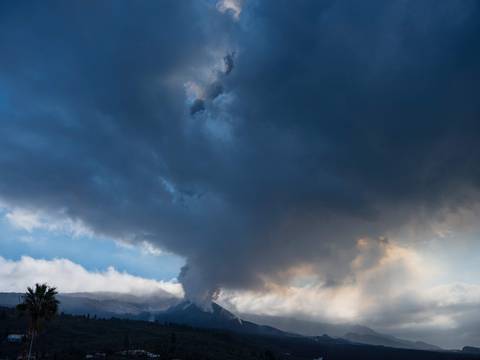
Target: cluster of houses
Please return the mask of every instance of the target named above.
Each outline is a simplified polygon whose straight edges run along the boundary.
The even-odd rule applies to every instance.
[[[25,335],[21,334],[9,334],[7,337],[7,342],[12,343],[22,343],[25,338]]]
[[[106,358],[106,353],[103,353],[97,352],[93,354],[87,354],[85,357],[85,359],[101,359]]]
[[[130,358],[131,357],[139,357],[153,359],[159,359],[160,355],[141,349],[134,350],[126,350],[118,352],[117,354],[123,356]],[[16,344],[20,344],[25,340],[26,336],[23,334],[9,334],[6,339],[8,343]],[[91,354],[87,354],[84,359],[105,359],[107,356],[107,354],[102,352],[96,352]]]
[[[139,357],[153,359],[159,359],[160,355],[152,353],[142,349],[138,349],[136,350],[126,350],[118,352],[117,354],[123,356],[130,358],[133,357]],[[102,359],[106,358],[106,354],[104,353],[96,352],[98,353],[88,354],[85,357],[85,359]]]
[[[139,349],[135,350],[126,350],[119,352],[119,354],[124,356],[145,357],[149,358],[154,359],[160,358],[160,355],[149,352],[145,350]]]

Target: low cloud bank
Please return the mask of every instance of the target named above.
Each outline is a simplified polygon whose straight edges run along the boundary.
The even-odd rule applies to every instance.
[[[103,271],[89,271],[80,265],[66,259],[56,259],[50,260],[36,259],[24,255],[19,261],[10,260],[0,257],[0,289],[4,292],[24,292],[27,287],[37,283],[47,283],[58,288],[61,293],[84,292],[111,292],[126,293],[138,295],[150,295],[162,291],[177,297],[183,297],[183,290],[180,284],[174,280],[168,281],[161,281],[135,276],[125,272],[120,272],[112,266]]]

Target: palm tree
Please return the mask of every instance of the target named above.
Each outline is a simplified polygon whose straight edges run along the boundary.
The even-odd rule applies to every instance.
[[[27,291],[23,296],[23,302],[17,305],[17,309],[20,313],[25,314],[29,317],[30,322],[29,327],[30,343],[28,355],[28,359],[30,359],[34,337],[38,334],[41,329],[43,321],[52,319],[57,314],[59,302],[56,298],[57,292],[55,287],[50,287],[45,284],[36,284],[34,290],[28,286]]]

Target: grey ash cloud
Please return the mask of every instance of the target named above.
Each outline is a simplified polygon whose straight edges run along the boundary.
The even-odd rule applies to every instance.
[[[205,103],[203,99],[195,99],[191,106],[190,107],[190,114],[193,115],[197,113],[205,110]]]
[[[203,90],[202,95],[194,100],[190,107],[190,114],[194,115],[205,110],[206,110],[206,104],[210,103],[224,93],[224,87],[223,82],[226,76],[230,74],[234,67],[234,57],[235,53],[229,53],[223,57],[224,65],[224,69],[215,71],[213,80],[208,82]]]
[[[262,289],[266,281],[288,282],[288,269],[310,263],[328,284],[343,280],[355,250],[355,240],[363,236],[378,237],[409,222],[420,213],[435,215],[437,209],[462,207],[478,200],[480,149],[480,85],[479,6],[476,1],[448,2],[428,1],[301,1],[294,6],[288,1],[245,2],[240,20],[236,22],[209,2],[193,1],[70,3],[1,3],[0,8],[0,197],[9,205],[58,212],[83,222],[97,233],[134,242],[147,240],[188,259],[182,278],[188,296],[201,300],[221,289]],[[184,85],[224,58],[224,73],[207,82],[206,97],[187,104]],[[230,138],[218,140],[206,127],[212,118],[227,128]],[[219,102],[228,93],[230,101]]]

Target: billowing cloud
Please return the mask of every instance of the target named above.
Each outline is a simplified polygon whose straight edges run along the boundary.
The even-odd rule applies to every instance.
[[[377,240],[362,238],[357,241],[358,253],[349,265],[351,274],[346,281],[338,284],[331,284],[324,282],[319,278],[315,268],[311,266],[298,267],[292,271],[290,283],[280,285],[276,283],[268,283],[266,290],[249,292],[226,292],[221,294],[221,300],[240,311],[272,315],[308,316],[317,320],[339,322],[345,321],[354,322],[372,321],[385,305],[408,294],[418,293],[422,294],[426,289],[429,282],[439,271],[414,251],[414,250],[394,244],[383,238]]]
[[[202,301],[218,293],[219,289],[259,291],[290,283],[301,271],[315,277],[318,283],[341,287],[361,275],[370,277],[361,299],[377,290],[396,294],[398,289],[387,287],[389,276],[367,271],[377,260],[374,253],[363,259],[358,239],[398,238],[409,230],[436,237],[445,217],[451,218],[478,203],[480,149],[479,144],[480,87],[479,4],[475,1],[450,2],[401,0],[337,1],[307,1],[292,5],[290,1],[268,0],[256,2],[168,1],[133,4],[128,2],[60,4],[0,4],[0,199],[11,209],[26,209],[37,214],[60,214],[100,235],[135,243],[147,243],[185,257],[188,263],[180,277],[188,297]],[[388,275],[415,264],[415,257],[392,253],[404,260],[392,262]],[[36,227],[36,222],[16,216],[17,224]],[[233,52],[234,67],[226,67]]]
[[[40,229],[57,232],[67,233],[74,236],[91,235],[92,231],[89,229],[78,220],[73,220],[61,213],[51,214],[47,214],[39,212],[22,209],[14,209],[11,211],[7,212],[5,216],[9,223],[15,227],[30,232]]]
[[[224,13],[231,13],[234,18],[234,19],[238,20],[241,14],[242,10],[242,6],[243,0],[219,0],[216,5],[218,10]]]
[[[58,288],[62,293],[83,292],[113,292],[125,294],[150,295],[159,292],[165,292],[177,297],[183,297],[183,291],[181,285],[175,281],[160,281],[134,276],[125,272],[119,272],[113,266],[104,271],[89,271],[80,265],[66,259],[55,259],[51,260],[35,259],[25,255],[17,261],[10,260],[0,257],[0,287],[3,292],[24,292],[27,287],[39,283],[47,283]]]
[[[343,283],[332,286],[317,281],[310,268],[298,268],[292,282],[284,285],[270,284],[265,291],[224,291],[218,298],[224,305],[241,313],[295,318],[324,323],[349,324],[366,324],[385,333],[400,335],[410,340],[422,340],[448,348],[459,348],[466,344],[479,345],[480,334],[478,326],[472,325],[480,321],[480,284],[452,283],[435,285],[435,281],[445,270],[437,268],[426,259],[411,248],[392,243],[384,239],[375,240],[363,238],[357,241],[358,254],[350,264],[353,276]]]

